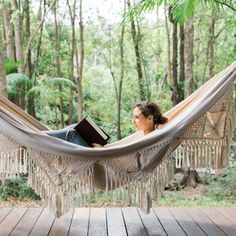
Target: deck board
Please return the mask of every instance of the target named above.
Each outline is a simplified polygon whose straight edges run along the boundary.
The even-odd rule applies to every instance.
[[[77,235],[82,236],[87,236],[88,232],[89,219],[90,215],[90,208],[76,208],[74,211],[74,212],[70,229],[69,234],[69,236],[73,236]]]
[[[215,224],[219,225],[217,226],[223,230],[227,236],[235,236],[236,234],[236,225],[235,225],[230,221],[223,215],[218,212],[215,208],[203,208],[201,209]]]
[[[71,210],[64,215],[59,218],[55,219],[54,224],[53,224],[49,234],[49,236],[67,236],[70,228],[71,223],[74,210],[71,209]]]
[[[235,225],[236,225],[236,218],[235,216],[236,212],[231,208],[217,208],[217,212],[218,210],[220,214],[224,215],[225,219],[226,218]]]
[[[19,222],[24,214],[25,214],[28,209],[26,208],[14,208],[0,224],[0,235],[2,236],[9,235]]]
[[[16,226],[13,231],[12,230],[11,236],[21,236],[19,235],[25,236],[23,235],[28,235],[32,229],[35,223],[39,217],[42,212],[43,209],[41,208],[29,208],[23,216],[20,221]]]
[[[225,234],[217,225],[212,222],[210,218],[203,213],[200,209],[196,208],[185,208],[185,210],[192,218],[202,229],[206,234],[206,235],[211,236],[216,236],[214,235],[221,236],[225,236]]]
[[[49,235],[48,234],[55,220],[54,218],[49,212],[47,208],[44,208],[42,212],[34,226],[31,232],[30,231],[30,235],[35,236]]]
[[[136,208],[124,208],[122,209],[126,226],[127,230],[127,234],[130,236],[138,236],[136,235],[143,236],[147,236],[147,234],[143,224]]]
[[[191,217],[183,208],[171,208],[170,210],[171,214],[175,217],[176,221],[178,221],[178,222],[186,233],[187,235],[196,236],[206,236],[206,234],[204,232],[198,225]]]
[[[93,236],[97,235],[102,236],[107,236],[107,232],[106,217],[106,213],[105,208],[91,208],[90,213],[89,227],[88,234],[89,236]]]
[[[164,229],[160,223],[159,219],[158,219],[153,210],[154,209],[150,209],[150,214],[146,215],[142,210],[138,210],[139,213],[145,228],[148,235],[149,236],[157,236],[155,235],[162,236],[167,236],[167,235],[164,230]]]
[[[107,221],[108,235],[111,236],[126,236],[127,234],[127,233],[123,217],[122,212],[123,211],[119,208],[106,208],[107,217]]]
[[[157,216],[160,220],[160,221],[166,232],[168,236],[182,236],[187,235],[180,225],[179,224],[171,213],[169,209],[165,208],[164,208],[158,207],[160,208],[154,208],[154,211]]]
[[[23,236],[27,235],[34,236],[54,235],[59,236],[65,236],[63,235],[74,236],[78,235],[81,236],[145,236],[182,236],[186,235],[193,236],[203,235],[212,236],[236,236],[236,208],[172,208],[157,207],[151,209],[150,214],[146,215],[139,209],[132,207],[124,208],[78,208],[72,209],[67,213],[61,217],[56,219],[52,216],[46,208],[0,208],[0,236]]]
[[[12,209],[13,208],[0,208],[0,221],[1,223],[8,214],[9,214]]]

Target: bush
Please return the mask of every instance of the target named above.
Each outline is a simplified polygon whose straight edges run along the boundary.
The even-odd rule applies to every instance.
[[[27,185],[27,176],[25,175],[21,175],[18,179],[10,180],[6,180],[0,187],[0,196],[2,200],[8,200],[10,196],[12,196],[19,199],[19,200],[30,199],[35,200],[39,200],[41,199],[39,195],[36,194],[34,190]]]
[[[213,198],[220,201],[226,199],[231,200],[235,200],[236,198],[236,168],[235,166],[224,170],[216,179],[210,182],[208,186],[205,186],[204,191],[204,193]]]

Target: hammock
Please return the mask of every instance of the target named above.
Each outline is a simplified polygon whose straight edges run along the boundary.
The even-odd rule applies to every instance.
[[[182,166],[197,167],[206,166],[217,169],[228,164],[228,152],[234,124],[233,115],[233,93],[232,88],[233,82],[236,77],[236,61],[233,64],[212,78],[182,102],[165,114],[169,120],[167,124],[147,135],[141,136],[139,131],[128,137],[102,148],[89,148],[77,145],[46,135],[43,131],[48,128],[13,104],[4,97],[0,96],[0,176],[3,181],[8,178],[15,178],[22,173],[29,173],[29,183],[41,197],[47,201],[50,209],[57,216],[62,215],[72,207],[77,206],[90,199],[94,193],[94,187],[104,190],[108,193],[112,192],[113,198],[122,198],[131,203],[137,201],[140,207],[148,209],[150,200],[159,196],[166,185],[173,178],[175,160],[178,167]],[[176,158],[172,159],[174,154]]]

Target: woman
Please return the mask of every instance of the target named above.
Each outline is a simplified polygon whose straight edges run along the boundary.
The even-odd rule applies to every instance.
[[[154,103],[146,101],[141,101],[143,102],[136,103],[133,110],[133,124],[134,126],[137,130],[142,132],[142,135],[145,135],[153,131],[159,127],[157,126],[167,123],[168,119],[162,115],[162,114],[159,107]],[[69,142],[88,147],[87,143],[82,139],[78,133],[73,127],[77,124],[73,124],[63,129],[55,131],[45,131],[48,135],[59,138],[65,140]],[[100,147],[102,146],[98,144],[94,144],[94,147]],[[110,144],[106,145],[109,146],[113,146]]]
[[[153,131],[159,127],[157,126],[167,123],[168,119],[162,115],[162,114],[159,107],[154,103],[146,101],[144,101],[135,104],[133,112],[133,124],[136,129],[143,132],[144,136],[145,135]]]

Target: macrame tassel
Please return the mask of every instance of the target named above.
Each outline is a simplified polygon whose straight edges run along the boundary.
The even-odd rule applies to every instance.
[[[7,179],[13,179],[18,178],[20,174],[26,174],[27,172],[27,158],[28,154],[25,148],[20,146],[20,145],[6,136],[2,134],[0,134],[0,177],[2,182],[3,182]]]
[[[217,170],[218,170],[224,167],[224,163],[225,157],[227,160],[227,156],[225,156],[225,153],[228,153],[228,148],[226,145],[225,139],[213,140],[208,140],[205,139],[201,140],[183,140],[180,146],[176,149],[175,154],[175,160],[176,168],[182,168],[186,167],[195,168],[211,168]]]
[[[41,153],[37,151],[31,149],[29,152],[28,162],[29,172],[29,179],[28,177],[29,185],[35,189],[36,193],[40,195],[48,204],[49,209],[55,217],[59,217],[65,213],[71,208],[81,206],[86,202],[90,201],[94,194],[93,185],[94,174],[93,171],[93,162],[86,161],[84,164],[77,160],[78,159],[73,160],[50,154]],[[70,174],[73,168],[80,168],[80,171],[76,171]],[[67,162],[67,165],[63,164]]]

